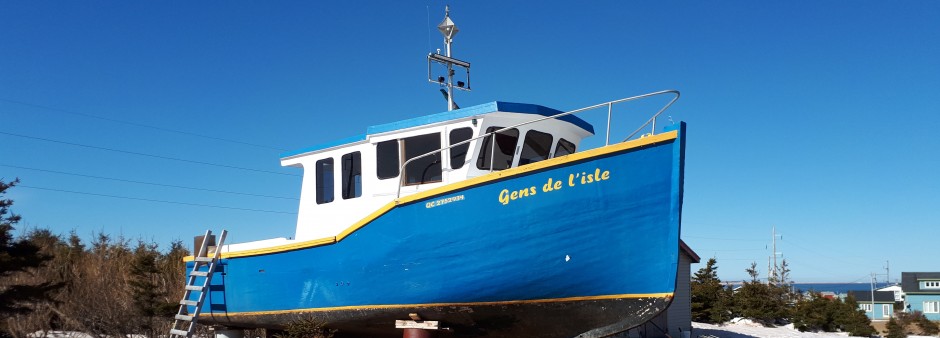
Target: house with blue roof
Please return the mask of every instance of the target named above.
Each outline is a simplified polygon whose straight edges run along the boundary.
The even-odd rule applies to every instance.
[[[905,294],[905,311],[909,312],[918,311],[922,312],[927,319],[936,321],[940,319],[940,272],[902,272],[902,281],[901,286]]]

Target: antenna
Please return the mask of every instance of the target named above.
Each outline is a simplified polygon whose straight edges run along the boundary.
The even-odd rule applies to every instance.
[[[458,109],[453,99],[453,89],[470,91],[470,63],[456,59],[451,57],[451,49],[453,38],[459,30],[449,16],[449,6],[445,6],[445,18],[437,27],[444,37],[445,49],[446,55],[441,55],[439,50],[435,53],[428,53],[428,81],[432,83],[436,83],[440,85],[448,101],[448,111]],[[435,78],[432,75],[432,64],[437,63],[446,67],[446,79],[443,75]],[[457,81],[456,88],[454,85],[455,66],[464,68],[466,72],[466,81]]]
[[[890,272],[889,261],[886,260],[885,264],[886,276],[886,280],[889,285],[890,283]]]
[[[772,225],[772,255],[768,259],[768,265],[770,266],[768,270],[768,284],[772,280],[774,284],[782,282],[781,279],[779,268],[777,261],[777,256],[782,256],[782,252],[777,252],[776,245],[776,240],[778,237],[782,239],[782,235],[777,234],[775,230],[775,225]]]

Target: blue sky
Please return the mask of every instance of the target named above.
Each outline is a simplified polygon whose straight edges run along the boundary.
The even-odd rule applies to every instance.
[[[454,45],[454,57],[472,62],[472,92],[456,95],[461,107],[497,100],[540,104],[564,110],[663,89],[679,89],[684,96],[666,115],[689,122],[683,237],[702,257],[717,257],[722,280],[742,280],[751,261],[766,273],[772,225],[782,234],[777,248],[791,264],[793,278],[803,282],[862,282],[890,261],[893,280],[903,271],[938,271],[936,252],[940,244],[939,141],[931,134],[940,127],[940,2],[802,1],[773,3],[746,1],[614,1],[582,2],[460,1],[451,3],[452,17],[460,29]],[[426,82],[426,53],[443,46],[435,26],[443,18],[443,1],[155,3],[108,1],[78,2],[29,1],[0,4],[0,179],[20,178],[23,182],[6,196],[15,200],[14,211],[25,217],[19,228],[44,227],[64,235],[73,230],[86,239],[98,232],[165,243],[178,238],[186,243],[206,229],[229,229],[232,242],[292,236],[302,171],[278,166],[280,153],[365,132],[365,127],[443,111],[446,107],[436,87]],[[633,129],[629,117],[648,113],[625,109],[618,130]],[[161,185],[238,192],[244,195],[170,187]],[[601,130],[603,116],[586,116]]]

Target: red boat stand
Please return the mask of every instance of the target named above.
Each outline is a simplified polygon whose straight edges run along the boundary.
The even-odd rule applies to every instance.
[[[410,320],[396,320],[396,328],[404,329],[403,338],[430,338],[434,336],[434,331],[440,329],[438,321],[428,321],[422,320],[420,316],[416,313],[409,313]]]
[[[404,330],[403,338],[429,338],[433,337],[433,331],[426,329],[409,328]]]

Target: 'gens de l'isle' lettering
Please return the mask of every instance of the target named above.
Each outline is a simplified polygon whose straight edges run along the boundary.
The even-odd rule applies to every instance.
[[[543,193],[547,193],[561,190],[565,187],[573,187],[607,181],[610,177],[610,171],[597,168],[594,172],[590,172],[573,173],[568,175],[567,180],[556,180],[549,178],[546,183],[542,185],[541,190]],[[532,186],[524,188],[512,190],[508,189],[504,189],[500,192],[498,197],[499,201],[502,205],[508,205],[511,201],[536,196],[539,190],[537,186]]]

